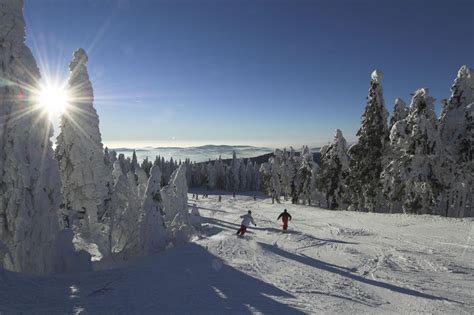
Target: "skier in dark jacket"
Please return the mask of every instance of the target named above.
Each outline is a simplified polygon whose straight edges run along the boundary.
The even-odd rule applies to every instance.
[[[281,218],[282,218],[283,224],[283,230],[286,231],[288,227],[288,221],[292,219],[291,215],[287,212],[287,209],[283,209],[285,210],[278,216],[277,221]]]

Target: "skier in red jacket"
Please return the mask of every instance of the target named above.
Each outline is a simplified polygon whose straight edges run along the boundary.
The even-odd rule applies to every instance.
[[[285,210],[278,216],[277,221],[281,218],[282,218],[283,224],[283,230],[286,231],[287,231],[288,225],[288,221],[292,219],[291,215],[287,212],[287,209],[283,209]]]

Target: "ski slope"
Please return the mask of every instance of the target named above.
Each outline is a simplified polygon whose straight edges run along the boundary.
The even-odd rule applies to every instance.
[[[217,196],[211,194],[209,198],[196,201],[203,218],[203,235],[189,244],[178,247],[152,257],[141,258],[116,269],[39,278],[0,271],[0,314],[18,313],[127,314],[141,313],[236,314],[259,313],[271,314],[336,313],[413,313],[464,314],[474,313],[473,220],[420,216],[374,214],[324,210],[313,207],[287,204],[273,204],[267,199],[253,200],[252,196],[223,196],[222,202],[217,202]],[[257,227],[250,227],[245,237],[239,239],[235,234],[240,222],[237,218],[248,210],[252,210]],[[284,234],[275,219],[285,206],[292,215],[289,232]]]

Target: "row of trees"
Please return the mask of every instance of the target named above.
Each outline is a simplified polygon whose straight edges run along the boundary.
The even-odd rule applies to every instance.
[[[153,166],[159,167],[161,171],[161,186],[167,185],[172,173],[183,164],[186,171],[186,180],[188,187],[197,187],[201,188],[223,190],[231,192],[246,191],[257,191],[261,189],[261,175],[259,170],[260,165],[247,159],[238,158],[234,152],[231,161],[224,161],[220,156],[217,160],[199,163],[191,162],[188,158],[183,161],[170,158],[170,160],[166,160],[158,155],[152,163],[147,157],[139,164],[134,150],[131,157],[126,157],[122,154],[117,155],[116,151],[105,148],[105,164],[111,167],[117,160],[126,172],[131,171],[135,172],[136,169],[141,169],[150,177],[150,171]]]
[[[304,146],[301,151],[301,154],[297,154],[292,147],[289,152],[285,149],[283,150],[276,150],[273,157],[270,157],[269,161],[261,165],[260,170],[263,180],[263,186],[266,193],[271,196],[273,203],[275,200],[279,203],[281,197],[288,201],[290,198],[293,203],[297,203],[301,199],[303,203],[311,204],[312,193],[315,186],[315,176],[318,166],[313,159],[313,155],[307,146]]]
[[[362,125],[357,134],[359,140],[349,148],[340,130],[337,131],[333,142],[321,150],[322,155],[320,168],[317,177],[317,189],[325,194],[327,207],[331,209],[348,209],[362,211],[393,212],[401,212],[423,214],[436,214],[459,217],[474,215],[473,195],[474,173],[473,157],[474,139],[473,112],[474,108],[474,77],[472,71],[464,65],[459,71],[452,87],[452,95],[444,104],[440,118],[435,112],[433,99],[426,88],[418,90],[414,93],[409,107],[400,99],[396,99],[394,111],[389,123],[387,121],[388,116],[384,103],[380,72],[375,71],[372,75],[367,104],[362,120]]]

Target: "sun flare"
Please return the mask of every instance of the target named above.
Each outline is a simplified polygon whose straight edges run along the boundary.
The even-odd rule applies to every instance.
[[[60,85],[53,85],[45,85],[40,87],[37,94],[37,100],[38,106],[42,109],[47,113],[51,115],[59,115],[65,112],[67,108],[69,100],[69,96],[66,88]]]

